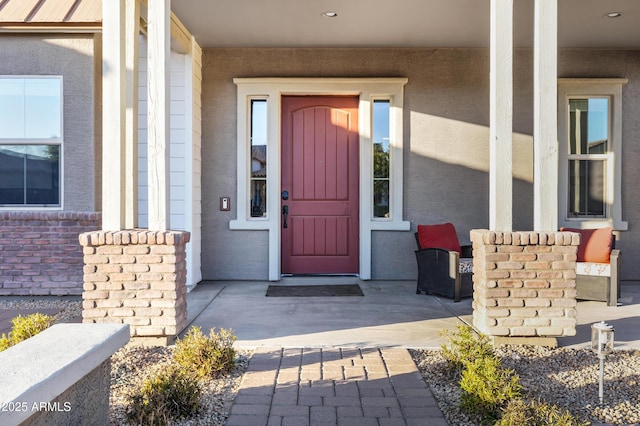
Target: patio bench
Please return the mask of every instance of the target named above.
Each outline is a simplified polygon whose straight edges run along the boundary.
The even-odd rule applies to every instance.
[[[561,231],[580,233],[581,239],[578,249],[576,265],[576,298],[582,300],[604,301],[609,306],[617,306],[617,301],[620,296],[619,272],[620,268],[620,250],[615,249],[615,239],[612,228],[587,229],[561,228]]]

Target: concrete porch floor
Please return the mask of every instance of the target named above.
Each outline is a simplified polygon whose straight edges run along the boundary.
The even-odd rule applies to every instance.
[[[282,347],[286,348],[343,347],[374,348],[388,347],[409,348],[438,348],[444,342],[441,330],[454,330],[458,324],[472,323],[471,298],[457,303],[445,298],[415,293],[415,281],[363,281],[353,277],[288,277],[279,282],[204,281],[188,294],[188,325],[200,326],[205,332],[212,328],[230,328],[237,335],[237,347]],[[558,338],[558,346],[583,347],[589,343],[591,323],[604,320],[615,327],[616,347],[622,349],[640,349],[640,329],[637,325],[640,315],[640,282],[624,282],[618,307],[609,307],[603,302],[579,301],[577,336]],[[269,284],[288,285],[313,284],[350,284],[359,283],[365,297],[264,297]]]

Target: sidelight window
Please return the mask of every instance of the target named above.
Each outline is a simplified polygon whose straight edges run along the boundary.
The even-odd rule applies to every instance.
[[[391,163],[390,134],[390,100],[374,100],[373,105],[373,118],[372,122],[373,128],[372,136],[373,146],[373,216],[376,218],[390,218],[390,167]]]
[[[267,101],[264,99],[251,99],[251,106],[250,142],[251,146],[251,164],[249,182],[250,180],[250,213],[251,217],[267,217]]]

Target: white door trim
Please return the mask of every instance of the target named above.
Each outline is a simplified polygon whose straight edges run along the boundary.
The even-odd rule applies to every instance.
[[[265,230],[269,232],[269,281],[279,281],[281,276],[280,195],[281,95],[351,95],[359,97],[360,169],[360,278],[366,280],[371,279],[371,233],[375,230],[406,231],[410,230],[410,222],[403,220],[403,103],[404,87],[409,80],[405,78],[237,78],[233,80],[237,87],[237,218],[229,223],[230,230]],[[389,218],[373,218],[373,200],[372,179],[373,175],[371,138],[372,126],[372,100],[385,98],[391,101],[390,133],[391,137],[391,205]],[[250,105],[252,99],[267,99],[268,130],[267,167],[267,216],[263,218],[251,218],[248,204],[250,159],[249,153]]]

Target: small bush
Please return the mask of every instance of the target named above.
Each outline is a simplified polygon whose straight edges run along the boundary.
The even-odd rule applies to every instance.
[[[473,362],[478,359],[493,355],[493,350],[489,338],[485,335],[481,334],[477,335],[471,326],[465,325],[458,325],[455,332],[444,331],[443,334],[449,344],[442,344],[442,353],[450,368],[459,373],[462,371],[466,363]]]
[[[518,377],[513,370],[503,368],[499,358],[493,354],[466,364],[461,376],[460,385],[462,390],[461,401],[462,408],[478,416],[484,422],[500,419],[501,411],[507,405],[510,400],[520,397],[521,386]]]
[[[54,318],[50,316],[39,313],[36,313],[25,316],[19,315],[11,320],[12,328],[7,337],[4,333],[0,337],[0,352],[27,339],[34,336],[49,327],[53,324]]]
[[[495,423],[495,426],[587,426],[588,422],[582,422],[577,419],[567,410],[563,410],[555,405],[535,400],[527,403],[520,399],[515,399],[509,403],[503,412],[502,417],[499,421]]]
[[[216,333],[214,328],[210,330],[209,336],[205,336],[199,327],[192,327],[187,333],[184,338],[177,342],[174,354],[174,361],[180,366],[193,372],[197,377],[202,378],[210,376],[216,376],[221,373],[230,371],[234,368],[236,354],[233,347],[236,337],[231,330],[221,329],[219,333]]]
[[[169,368],[159,371],[145,380],[139,391],[131,397],[131,407],[128,413],[129,420],[136,424],[164,426],[178,419],[193,416],[199,410],[200,404],[199,400],[202,393],[202,389],[196,377],[188,371],[175,365],[170,365]]]

